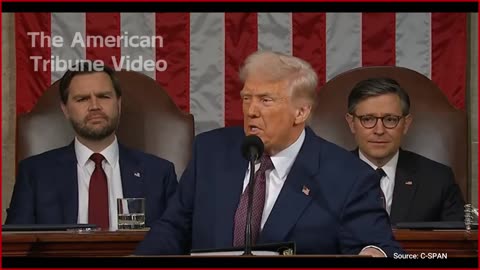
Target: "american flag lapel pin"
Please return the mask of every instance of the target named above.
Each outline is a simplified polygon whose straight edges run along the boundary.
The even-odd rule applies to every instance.
[[[408,181],[407,182],[406,180],[405,185],[412,186],[413,184],[414,183],[410,180]]]
[[[140,178],[141,176],[140,172],[134,172],[134,176]]]
[[[305,195],[309,196],[310,190],[309,188],[304,185],[302,189],[302,191]]]

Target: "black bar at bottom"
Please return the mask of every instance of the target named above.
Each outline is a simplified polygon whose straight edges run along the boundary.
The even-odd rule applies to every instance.
[[[438,268],[478,268],[478,258],[421,259],[404,259],[382,258],[356,257],[301,256],[290,256],[262,257],[258,256],[246,257],[225,257],[221,256],[211,257],[171,256],[164,257],[126,257],[114,258],[110,257],[106,258],[57,258],[35,257],[2,257],[2,266],[5,268],[13,268],[17,267],[26,268],[42,267],[57,268],[84,268],[93,267],[126,268],[130,267],[139,268],[150,268],[154,267],[171,268],[248,268],[254,267],[261,268],[358,268],[366,267],[373,268],[419,267]]]

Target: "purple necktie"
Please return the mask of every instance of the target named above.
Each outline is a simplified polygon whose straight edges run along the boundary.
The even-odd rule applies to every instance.
[[[386,200],[385,193],[384,195],[382,188],[381,190],[381,186],[380,185],[381,198],[383,207],[386,209]],[[377,168],[376,170],[377,174],[378,174],[382,177],[380,177],[380,181],[381,183],[381,179],[385,176],[386,176],[386,175],[385,171],[381,168]]]
[[[265,202],[266,184],[266,179],[265,172],[274,168],[273,164],[269,156],[263,155],[260,160],[261,164],[259,170],[255,173],[254,190],[252,204],[252,243],[256,242],[260,229],[261,220]],[[237,247],[244,246],[246,222],[248,202],[248,192],[249,186],[248,184],[241,196],[239,205],[235,214],[234,227],[234,246]]]
[[[101,229],[108,230],[109,228],[109,216],[108,193],[108,187],[107,178],[105,173],[102,167],[102,161],[104,160],[104,156],[98,153],[94,153],[90,158],[95,164],[95,168],[91,176],[89,187],[89,195],[88,218],[88,223],[98,225]]]

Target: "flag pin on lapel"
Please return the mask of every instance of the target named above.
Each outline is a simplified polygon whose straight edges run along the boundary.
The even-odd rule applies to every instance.
[[[406,180],[405,185],[412,186],[413,184],[413,182],[411,181],[407,181]]]
[[[141,176],[139,172],[135,172],[134,175],[136,177],[141,177]]]
[[[310,192],[310,189],[304,185],[302,189],[302,192],[306,195],[308,196]]]

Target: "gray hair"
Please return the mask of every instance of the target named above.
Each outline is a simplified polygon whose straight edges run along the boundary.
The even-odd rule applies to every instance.
[[[396,94],[400,98],[402,111],[403,116],[408,115],[410,108],[410,100],[408,95],[406,91],[400,86],[398,82],[393,79],[389,78],[371,78],[359,82],[354,86],[350,93],[348,97],[348,113],[353,114],[355,110],[357,105],[362,101],[368,98],[388,94]]]
[[[239,74],[240,80],[244,83],[247,77],[251,74],[261,75],[267,82],[276,82],[286,80],[289,82],[289,87],[291,91],[292,97],[306,99],[313,106],[316,100],[316,90],[318,82],[318,78],[317,75],[309,63],[299,58],[275,52],[265,51],[257,51],[246,58],[243,65],[240,69]]]

